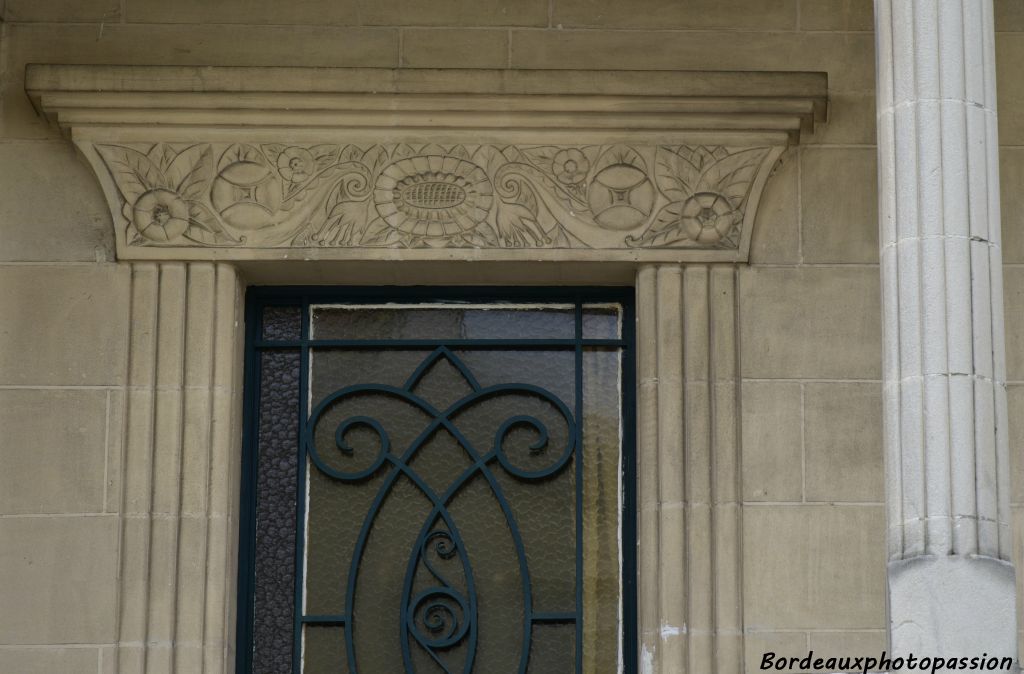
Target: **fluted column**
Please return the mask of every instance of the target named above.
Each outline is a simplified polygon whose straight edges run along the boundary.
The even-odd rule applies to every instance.
[[[945,656],[1015,655],[1014,573],[1011,560],[1007,431],[992,0],[876,0],[877,90],[881,266],[883,302],[886,469],[888,517],[890,629],[893,651]]]

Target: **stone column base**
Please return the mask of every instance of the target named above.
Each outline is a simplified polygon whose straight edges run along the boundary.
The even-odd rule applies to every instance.
[[[944,657],[1010,657],[1014,660],[1013,672],[1020,672],[1016,654],[1017,637],[1014,570],[1012,564],[992,558],[973,556],[924,556],[888,563],[889,614],[893,656]]]

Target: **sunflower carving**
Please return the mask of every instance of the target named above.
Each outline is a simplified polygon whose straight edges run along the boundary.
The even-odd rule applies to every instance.
[[[470,232],[486,220],[491,206],[493,188],[483,168],[463,159],[438,155],[409,157],[390,164],[382,171],[375,184],[374,200],[377,211],[390,227],[409,236],[432,238],[458,236]]]

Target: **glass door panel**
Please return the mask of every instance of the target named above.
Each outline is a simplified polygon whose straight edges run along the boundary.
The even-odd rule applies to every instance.
[[[633,543],[633,493],[631,383],[631,306],[623,292],[552,292],[552,301],[444,301],[444,292],[424,296],[425,302],[384,302],[379,294],[337,292],[347,301],[331,303],[322,291],[297,293],[291,305],[285,292],[250,298],[249,425],[246,466],[253,483],[243,496],[250,513],[243,530],[241,672],[464,673],[616,672],[633,670]]]

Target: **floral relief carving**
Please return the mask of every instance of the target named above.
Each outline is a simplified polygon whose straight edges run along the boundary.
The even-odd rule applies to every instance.
[[[689,241],[711,246],[735,247],[748,193],[765,153],[761,148],[746,149],[731,153],[721,146],[712,148],[680,146],[676,148],[659,147],[657,151],[656,179],[660,191],[672,201],[660,210],[650,227],[638,239],[628,239],[627,244],[638,246],[670,246]]]
[[[193,144],[98,145],[94,147],[118,189],[128,246],[307,248],[354,247],[421,248],[738,249],[754,183],[767,168],[771,147],[733,148],[722,146],[544,145],[328,144],[310,145],[205,143]]]
[[[129,242],[136,245],[170,243],[185,241],[209,245],[240,243],[227,233],[206,204],[213,174],[212,151],[210,145],[195,145],[176,150],[164,145],[155,145],[147,153],[125,146],[98,146],[98,150],[110,171],[124,200],[123,214],[130,224]]]

